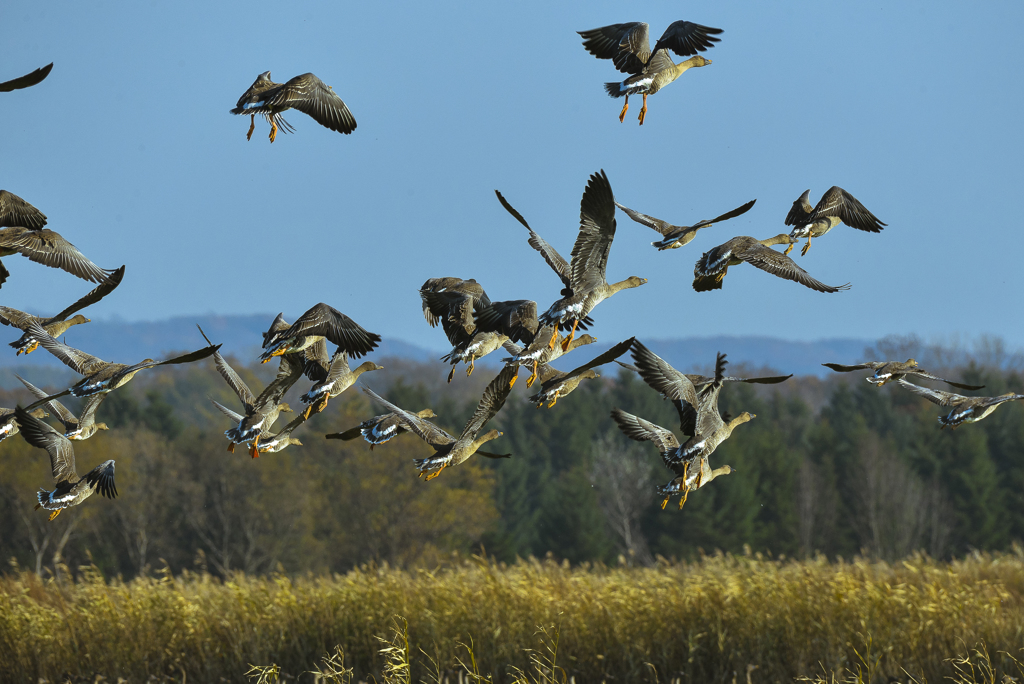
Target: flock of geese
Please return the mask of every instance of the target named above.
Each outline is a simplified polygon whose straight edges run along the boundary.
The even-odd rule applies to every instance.
[[[449,383],[461,362],[472,375],[476,361],[501,348],[506,354],[501,371],[492,379],[459,436],[450,435],[429,420],[436,417],[430,408],[413,411],[397,406],[364,386],[361,390],[387,411],[326,438],[348,440],[363,437],[373,448],[409,431],[433,447],[434,455],[413,462],[426,481],[478,454],[491,458],[509,458],[482,448],[503,433],[484,429],[505,404],[524,366],[529,372],[525,386],[541,385],[527,401],[550,408],[573,392],[583,380],[599,377],[594,369],[614,361],[640,378],[676,408],[682,441],[672,431],[616,407],[610,417],[629,439],[652,442],[675,477],[660,489],[663,507],[676,495],[681,509],[691,492],[734,470],[728,464],[712,469],[709,458],[736,427],[756,417],[746,411],[735,417],[720,414],[717,401],[726,382],[780,383],[792,376],[742,378],[726,376],[726,354],[718,353],[713,377],[681,373],[633,337],[567,372],[556,369],[552,362],[596,340],[586,332],[595,324],[591,315],[602,300],[648,282],[637,275],[609,284],[605,271],[616,228],[616,209],[661,235],[652,245],[659,251],[681,248],[696,238],[697,232],[748,212],[754,200],[715,218],[688,225],[674,225],[617,203],[604,171],[590,175],[581,199],[579,228],[569,259],[562,257],[497,190],[497,200],[528,232],[528,242],[553,270],[561,287],[543,312],[532,299],[492,301],[477,280],[448,277],[429,278],[419,290],[425,320],[432,327],[440,326],[453,350],[441,359],[450,364]],[[0,189],[0,257],[18,254],[97,284],[96,288],[56,315],[42,318],[0,305],[0,323],[20,329],[23,335],[10,344],[18,355],[43,347],[83,378],[52,396],[18,377],[38,400],[27,407],[0,410],[0,441],[20,432],[29,444],[49,452],[55,488],[37,492],[38,506],[51,511],[50,519],[95,493],[116,497],[113,459],[79,477],[71,441],[88,439],[108,426],[95,418],[106,395],[124,386],[140,371],[162,365],[190,363],[212,356],[217,370],[238,397],[240,409],[212,402],[233,424],[225,432],[229,452],[242,443],[253,458],[302,443],[291,435],[363,376],[382,367],[368,360],[353,368],[350,362],[372,352],[382,340],[330,305],[318,303],[290,324],[279,314],[263,335],[261,363],[279,357],[277,377],[255,395],[200,329],[207,344],[194,352],[162,361],[147,359],[135,364],[109,363],[57,340],[73,326],[90,321],[78,312],[108,296],[121,282],[126,268],[100,269],[62,236],[46,228],[47,216],[20,197]],[[787,255],[798,240],[806,238],[803,256],[812,242],[839,224],[878,234],[885,225],[843,188],[832,187],[812,207],[809,189],[794,202],[784,221],[792,230],[763,240],[739,235],[703,253],[694,266],[693,290],[700,292],[721,288],[729,267],[745,263],[819,292],[836,293],[850,286],[829,286],[811,277]],[[630,95],[642,95],[641,126],[647,114],[647,98],[692,68],[712,64],[700,54],[718,43],[722,30],[680,20],[671,24],[651,50],[647,23],[631,22],[580,32],[586,50],[600,59],[609,59],[628,78],[604,86],[610,96],[626,98],[618,119],[624,120]],[[329,129],[348,135],[356,129],[355,118],[332,88],[310,73],[281,84],[270,81],[270,71],[261,74],[230,112],[252,117],[247,137],[251,139],[257,114],[269,121],[271,143],[279,130],[295,131],[281,115],[290,108],[301,111]],[[868,381],[880,386],[891,381],[951,411],[938,419],[942,427],[980,421],[1005,402],[1024,399],[1024,395],[1011,393],[996,397],[971,397],[919,387],[905,378],[916,376],[972,391],[983,388],[945,380],[923,369],[912,359],[905,362],[868,362],[855,365],[823,364],[838,372],[874,370]],[[0,92],[30,87],[47,77],[52,65],[0,85]],[[303,376],[313,385],[299,398],[305,407],[294,411],[282,398]],[[85,400],[78,418],[58,400],[67,394]],[[283,412],[296,415],[280,430],[273,427]],[[64,428],[60,431],[42,419],[55,416]],[[10,275],[0,262],[0,286]],[[690,58],[674,64],[671,53]],[[629,351],[633,364],[618,360]]]

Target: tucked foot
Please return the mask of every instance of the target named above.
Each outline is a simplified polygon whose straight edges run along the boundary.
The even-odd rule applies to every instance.
[[[49,521],[51,521],[55,519],[60,513],[63,509],[57,509],[51,513],[49,517]]]
[[[254,113],[251,116],[251,124],[247,134],[247,141],[250,140],[255,128],[255,122],[254,124],[255,117]]]
[[[553,396],[550,402],[547,406],[549,408],[553,407],[556,403],[559,396],[560,395],[556,392]]]

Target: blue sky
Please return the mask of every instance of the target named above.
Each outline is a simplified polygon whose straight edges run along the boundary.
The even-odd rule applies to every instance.
[[[621,203],[683,225],[758,199],[750,213],[703,232],[685,248],[658,254],[649,244],[656,234],[621,215],[608,269],[609,281],[639,274],[650,283],[605,302],[595,311],[599,340],[753,333],[788,338],[869,337],[912,332],[934,340],[954,333],[1002,335],[1013,349],[1024,346],[1024,319],[1019,315],[1024,237],[1013,207],[1022,188],[1022,3],[901,3],[895,6],[860,3],[711,3],[562,3],[309,3],[34,3],[8,0],[1,9],[0,81],[54,62],[52,75],[38,87],[0,96],[0,184],[46,212],[50,224],[102,267],[129,266],[121,288],[89,312],[92,317],[149,320],[193,313],[298,313],[323,300],[384,336],[441,348],[444,337],[423,322],[417,291],[428,276],[476,277],[494,299],[532,298],[543,308],[559,297],[559,284],[493,196],[497,187],[544,237],[568,257],[578,226],[579,200],[589,174],[604,168]],[[824,283],[853,283],[850,292],[822,295],[744,265],[731,271],[721,292],[697,294],[691,288],[693,265],[701,253],[738,234],[765,238],[781,232],[790,203],[809,187],[814,201],[831,185],[841,185],[889,225],[877,236],[838,226],[796,261]],[[691,72],[650,99],[646,125],[637,127],[638,101],[622,125],[601,84],[620,78],[610,63],[587,55],[575,31],[623,21],[647,20],[655,37],[677,18],[723,28],[722,41],[706,54],[714,64]],[[280,82],[310,70],[336,89],[359,121],[351,137],[331,132],[299,112],[285,115],[298,131],[269,145],[264,121],[247,143],[248,119],[227,112],[260,72],[267,70]],[[11,278],[0,293],[2,304],[50,314],[85,293],[92,285],[18,257],[7,257]]]

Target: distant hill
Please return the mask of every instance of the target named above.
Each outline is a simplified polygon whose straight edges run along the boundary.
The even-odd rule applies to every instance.
[[[243,360],[257,358],[260,338],[274,315],[231,316],[201,315],[146,322],[102,320],[71,328],[65,337],[67,343],[106,360],[128,362],[161,357],[170,353],[200,348],[206,344],[194,325],[199,324],[214,343],[223,343],[222,351]],[[718,336],[662,340],[643,340],[651,349],[682,370],[713,366],[716,352],[726,352],[731,363],[759,367],[771,367],[781,372],[802,375],[822,375],[829,372],[820,365],[824,361],[851,362],[860,360],[866,346],[873,344],[872,340],[842,338],[813,341],[789,341],[776,338],[752,336]],[[373,358],[397,357],[418,362],[436,361],[444,352],[439,349],[428,349],[396,339],[384,339]],[[0,369],[17,372],[17,367],[32,366],[37,373],[50,368],[59,373],[63,366],[51,355],[40,349],[28,356],[16,357],[4,346],[0,351]],[[0,343],[5,344],[16,339],[15,330],[0,327]],[[16,381],[10,372],[0,372],[0,386],[7,387]],[[594,352],[608,348],[610,344],[595,344]]]

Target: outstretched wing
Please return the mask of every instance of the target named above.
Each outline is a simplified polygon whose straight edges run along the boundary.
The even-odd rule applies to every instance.
[[[217,370],[242,402],[247,411],[251,410],[255,403],[255,398],[248,386],[218,351],[214,355],[215,366]]]
[[[922,387],[909,382],[901,378],[897,381],[899,385],[924,398],[940,406],[953,406],[968,399],[967,397],[953,393]]]
[[[583,45],[588,52],[600,59],[612,59],[617,70],[624,73],[637,74],[642,72],[651,55],[648,24],[644,22],[628,22],[577,32],[583,39]]]
[[[670,24],[656,44],[652,53],[656,53],[662,49],[669,49],[681,56],[690,56],[707,50],[721,40],[715,36],[722,33],[722,29],[705,26],[691,22],[680,20]]]
[[[512,388],[512,379],[518,374],[519,366],[515,365],[507,365],[501,371],[487,386],[475,411],[467,423],[460,438],[474,438],[488,421],[502,408]]]
[[[432,446],[440,446],[456,442],[454,437],[432,423],[385,400],[367,387],[363,386],[361,390],[372,399],[402,418],[406,427],[412,432]]]
[[[357,125],[353,115],[344,102],[332,89],[312,73],[306,73],[290,80],[266,100],[266,104],[275,109],[294,108],[310,116],[320,124],[330,129],[345,134],[349,134],[356,129]]]
[[[15,410],[15,414],[21,434],[30,445],[39,448],[45,449],[50,456],[52,473],[56,484],[78,479],[75,464],[75,455],[70,441],[64,436],[42,420],[33,416],[19,405]]]
[[[851,365],[845,365],[834,363],[824,363],[822,365],[831,369],[837,372],[849,372],[868,369],[874,370],[879,368],[885,363],[879,362],[866,362],[861,364]]]
[[[813,212],[813,208],[809,201],[809,197],[810,189],[808,189],[794,202],[785,220],[785,225],[789,226],[806,223],[811,220],[809,215]]]
[[[570,264],[571,286],[575,293],[586,292],[604,284],[607,261],[616,230],[614,196],[605,172],[601,171],[591,175],[581,200],[580,223],[580,230],[572,251]]]
[[[813,220],[828,216],[838,216],[843,223],[857,229],[869,232],[880,232],[886,224],[882,222],[876,217],[848,192],[837,186],[832,186],[823,196],[808,219]]]
[[[303,314],[285,333],[279,333],[279,337],[306,336],[323,336],[354,358],[358,358],[370,352],[380,343],[381,339],[379,335],[367,331],[357,324],[351,318],[325,303],[319,303]]]
[[[98,492],[102,495],[110,499],[114,498],[118,495],[114,481],[115,461],[111,459],[104,462],[85,475],[84,480],[96,486]]]
[[[122,280],[125,272],[125,266],[123,265],[112,272],[108,280],[99,284],[99,285],[77,301],[54,316],[43,322],[44,326],[57,321],[63,321],[76,312],[100,301],[118,287]]]
[[[0,92],[10,92],[18,89],[22,89],[36,85],[45,79],[53,68],[53,62],[46,66],[35,70],[29,74],[1,83],[0,84]]]
[[[648,385],[671,400],[680,400],[694,407],[698,406],[698,399],[695,387],[686,375],[681,373],[664,360],[638,341],[634,341],[632,356],[636,365],[636,369]]]
[[[570,287],[570,272],[569,263],[548,243],[533,230],[519,212],[508,203],[499,191],[495,190],[496,195],[503,207],[529,231],[530,237],[528,241],[529,245],[539,252],[547,263],[555,272],[562,281],[565,288]]]
[[[636,441],[652,441],[661,453],[667,452],[679,448],[679,442],[671,431],[650,422],[644,419],[614,407],[611,412],[611,416],[623,433],[628,437]]]
[[[46,266],[63,270],[87,281],[97,283],[109,281],[115,271],[102,269],[84,256],[78,249],[59,234],[48,229],[27,230],[17,235],[11,235],[2,241],[1,247],[15,251],[35,262]]]
[[[58,341],[48,334],[37,321],[32,321],[24,330],[40,343],[39,344],[73,370],[82,375],[91,375],[107,364],[101,359],[71,347]]]
[[[779,277],[793,281],[819,292],[833,293],[849,289],[851,285],[847,284],[840,286],[829,286],[811,277],[805,270],[800,267],[788,256],[755,241],[741,252],[734,253],[734,256],[760,269]]]

